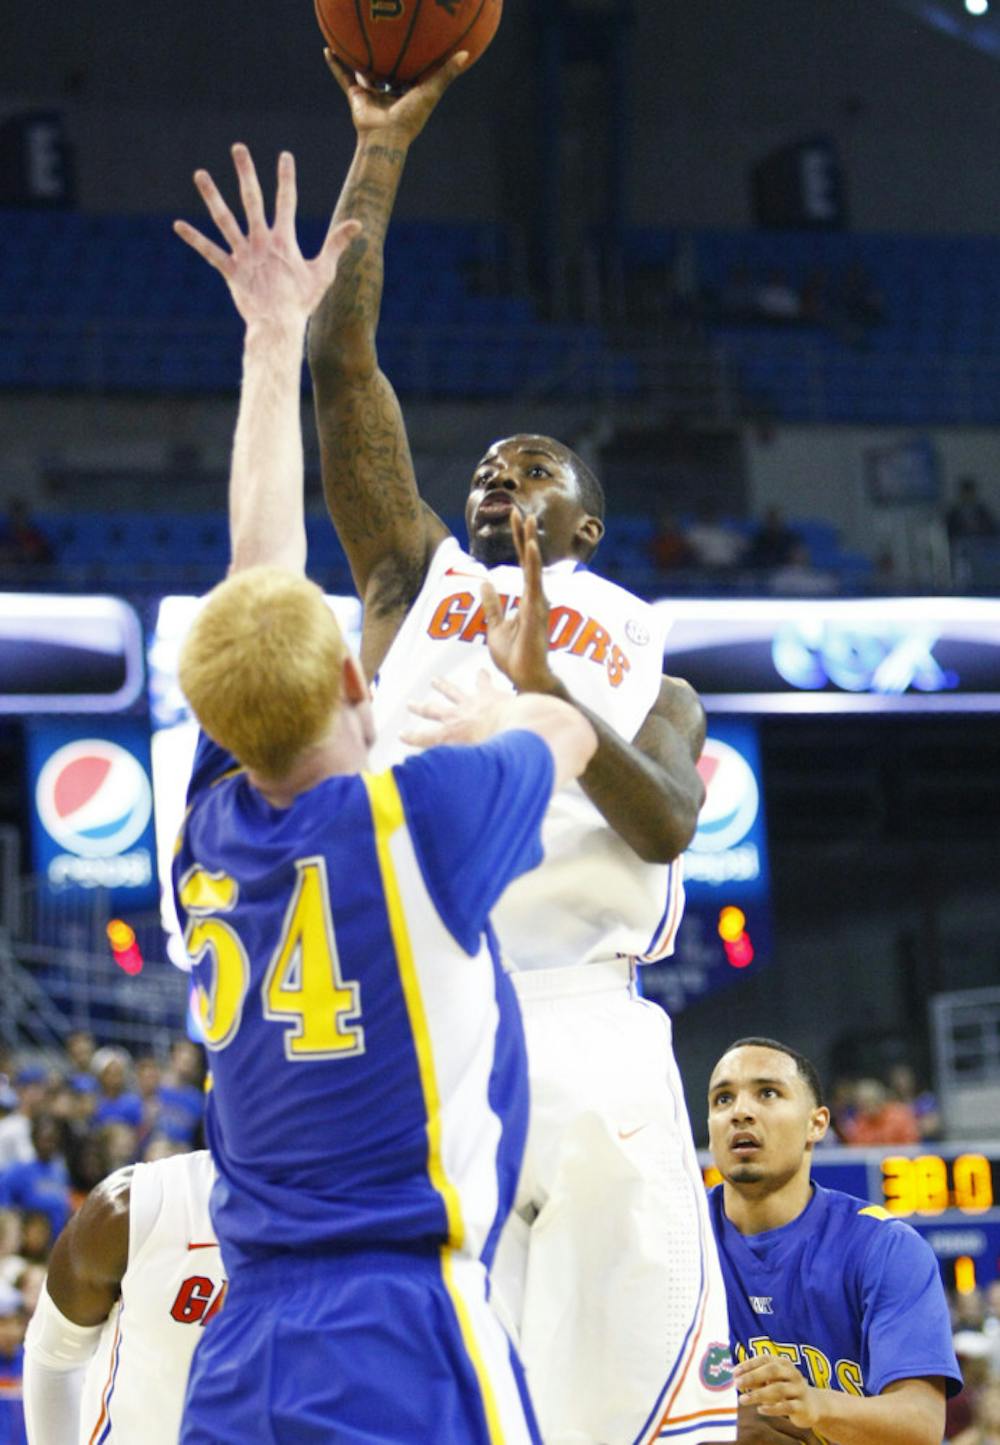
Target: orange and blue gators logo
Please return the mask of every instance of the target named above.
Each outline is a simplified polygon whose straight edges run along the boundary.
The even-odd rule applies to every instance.
[[[550,651],[565,651],[574,656],[588,659],[606,670],[607,680],[612,687],[619,687],[632,666],[628,656],[614,640],[609,630],[598,621],[568,606],[556,606],[551,609],[548,626]],[[457,639],[469,643],[486,643],[487,626],[484,609],[471,591],[459,591],[443,599],[434,611],[427,629],[428,635],[435,640]],[[517,608],[521,598],[500,594],[500,601],[505,614]]]

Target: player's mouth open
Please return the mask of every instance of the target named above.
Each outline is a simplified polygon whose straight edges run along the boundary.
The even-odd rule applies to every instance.
[[[749,1152],[760,1148],[760,1142],[753,1136],[749,1134],[738,1134],[733,1136],[730,1145],[731,1150],[736,1153],[740,1153]]]
[[[496,490],[488,493],[480,503],[476,513],[477,519],[490,520],[509,516],[515,505],[513,498],[508,492]]]

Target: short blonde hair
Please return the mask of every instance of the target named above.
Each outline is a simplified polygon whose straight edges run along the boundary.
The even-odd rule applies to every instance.
[[[324,736],[340,704],[343,666],[347,651],[343,636],[320,588],[299,574],[275,567],[255,566],[233,574],[209,593],[182,647],[179,662],[179,682],[203,730],[242,764],[271,779],[284,777],[303,750]]]

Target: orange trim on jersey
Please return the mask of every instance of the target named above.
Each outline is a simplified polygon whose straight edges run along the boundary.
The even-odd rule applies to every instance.
[[[657,1428],[661,1429],[667,1425],[673,1426],[701,1419],[709,1418],[723,1422],[729,1417],[735,1422],[738,1418],[738,1410],[725,1407],[700,1411],[695,1413],[661,1420]]]
[[[654,1427],[651,1434],[646,1437],[647,1445],[651,1444],[668,1424],[675,1423],[670,1419],[671,1411],[678,1396],[681,1391],[701,1339],[709,1295],[707,1280],[703,1289],[697,1323],[684,1366],[671,1395],[664,1412]]]
[[[102,1390],[100,1415],[88,1441],[88,1445],[94,1445],[107,1419],[111,1393],[115,1375],[117,1351],[120,1337],[120,1313],[116,1323],[114,1340],[111,1345],[108,1377]]]

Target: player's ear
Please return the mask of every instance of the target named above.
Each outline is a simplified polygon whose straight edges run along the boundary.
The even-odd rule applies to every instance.
[[[830,1111],[826,1106],[819,1106],[811,1111],[807,1135],[807,1142],[810,1147],[814,1146],[824,1138],[828,1130],[831,1116]]]
[[[342,675],[343,695],[346,702],[351,705],[356,705],[362,702],[368,702],[370,697],[370,690],[359,660],[350,653],[344,658]]]
[[[595,516],[585,515],[578,524],[574,536],[588,555],[596,548],[604,534],[605,528],[603,522]]]

